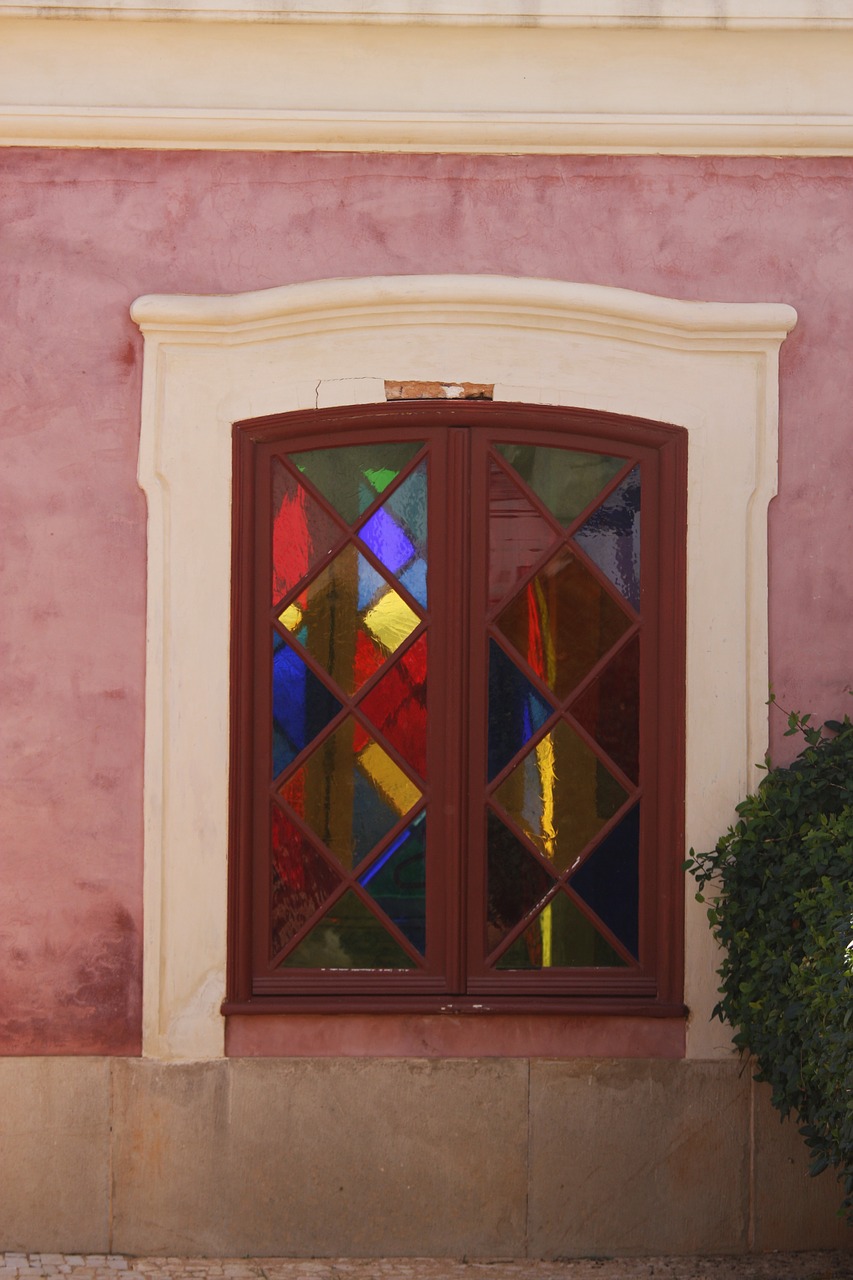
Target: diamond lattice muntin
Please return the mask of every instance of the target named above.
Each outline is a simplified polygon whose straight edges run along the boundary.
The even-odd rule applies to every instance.
[[[516,574],[514,594],[495,617],[490,645],[488,778],[495,779],[487,821],[487,952],[509,933],[516,935],[491,963],[499,970],[536,971],[549,968],[624,967],[637,952],[639,828],[629,804],[638,775],[640,633],[634,612],[639,606],[639,467],[624,475],[625,459],[563,450],[505,445],[498,451],[515,473],[514,482],[493,459],[490,465],[490,558],[493,601],[513,575],[505,565],[514,535],[508,512],[522,512],[517,538],[529,566],[525,574]],[[541,515],[537,500],[563,527],[562,535]],[[578,895],[550,891],[555,878]],[[555,703],[563,713],[545,725]]]

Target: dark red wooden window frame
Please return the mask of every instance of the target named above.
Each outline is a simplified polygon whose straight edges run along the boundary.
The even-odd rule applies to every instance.
[[[576,409],[491,403],[421,401],[282,414],[235,423],[233,435],[232,670],[228,987],[224,1013],[301,1010],[399,1012],[461,1011],[631,1013],[672,1017],[682,1012],[683,938],[684,756],[687,436],[683,429],[642,419]],[[354,976],[340,971],[281,979],[259,974],[252,943],[260,927],[255,886],[268,854],[254,833],[264,788],[256,786],[255,760],[270,749],[270,710],[257,670],[268,665],[269,564],[256,548],[269,529],[269,483],[257,482],[273,453],[364,442],[367,438],[420,439],[427,437],[447,481],[444,494],[430,484],[430,617],[443,619],[430,638],[430,703],[463,708],[456,733],[431,739],[428,796],[442,796],[429,821],[445,823],[440,845],[448,851],[442,877],[430,874],[428,906],[442,921],[446,944],[430,972]],[[536,973],[476,971],[477,931],[484,906],[468,888],[486,882],[463,865],[466,848],[485,858],[475,832],[482,824],[480,796],[465,797],[470,766],[483,773],[484,734],[470,727],[485,724],[486,681],[483,676],[484,605],[458,608],[470,578],[470,563],[485,565],[487,517],[485,483],[472,487],[470,469],[487,450],[469,439],[471,428],[487,429],[489,442],[512,441],[535,434],[542,444],[616,452],[643,464],[643,619],[648,635],[643,647],[641,740],[645,847],[640,896],[642,972],[617,970]]]

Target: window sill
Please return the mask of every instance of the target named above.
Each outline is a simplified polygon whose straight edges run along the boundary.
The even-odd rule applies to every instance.
[[[554,1001],[500,1002],[446,1001],[425,1011],[423,1004],[398,1000],[376,1012],[376,1001],[349,1002],[312,1000],[308,1009],[304,1002],[266,999],[245,1004],[225,1003],[227,1056],[342,1057],[594,1057],[681,1058],[685,1055],[686,1007],[625,1000],[602,1002],[561,1000],[556,1008]]]

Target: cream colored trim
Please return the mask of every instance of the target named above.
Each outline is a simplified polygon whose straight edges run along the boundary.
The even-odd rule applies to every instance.
[[[101,21],[0,18],[0,145],[504,153],[853,154],[853,19],[849,30],[731,30],[535,28],[300,23]]]
[[[683,302],[604,287],[501,277],[434,276],[321,281],[225,298],[145,297],[131,309],[145,336],[145,358],[139,479],[149,501],[148,654],[146,710],[144,1053],[161,1058],[212,1057],[223,1052],[223,1027],[217,1006],[224,990],[227,838],[231,422],[278,411],[384,400],[385,379],[495,383],[495,400],[571,405],[642,415],[689,430],[687,826],[689,843],[708,846],[753,778],[752,762],[762,757],[766,743],[767,621],[766,513],[776,484],[777,349],[797,317],[784,305]],[[704,915],[691,899],[687,911],[687,998],[694,1012],[688,1050],[695,1058],[727,1051],[726,1037],[707,1023],[715,996],[714,959]]]
[[[46,4],[38,0],[20,0],[16,3],[0,3],[0,15],[18,16],[65,17],[199,20],[327,23],[332,22],[357,23],[489,25],[531,27],[602,27],[625,26],[689,28],[810,29],[845,28],[853,26],[849,0],[597,0],[535,0],[533,4],[510,0],[396,0],[372,0],[358,5],[349,0],[305,0],[301,3],[282,5],[279,0],[265,0],[242,6],[231,0],[209,0],[194,6],[182,0],[111,0],[107,3],[87,3],[83,0],[57,0]]]

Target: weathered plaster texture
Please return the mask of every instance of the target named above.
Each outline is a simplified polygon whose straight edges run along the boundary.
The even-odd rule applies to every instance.
[[[141,339],[127,312],[139,294],[233,292],[322,277],[425,272],[491,272],[603,283],[698,300],[782,300],[797,307],[800,322],[782,350],[780,492],[771,509],[771,673],[780,702],[828,716],[844,709],[849,663],[853,526],[849,500],[849,406],[853,399],[853,307],[853,159],[467,157],[11,150],[0,157],[0,280],[5,338],[0,354],[4,603],[0,657],[3,914],[0,923],[0,1044],[7,1053],[134,1053],[139,1047],[145,508],[136,485]]]

